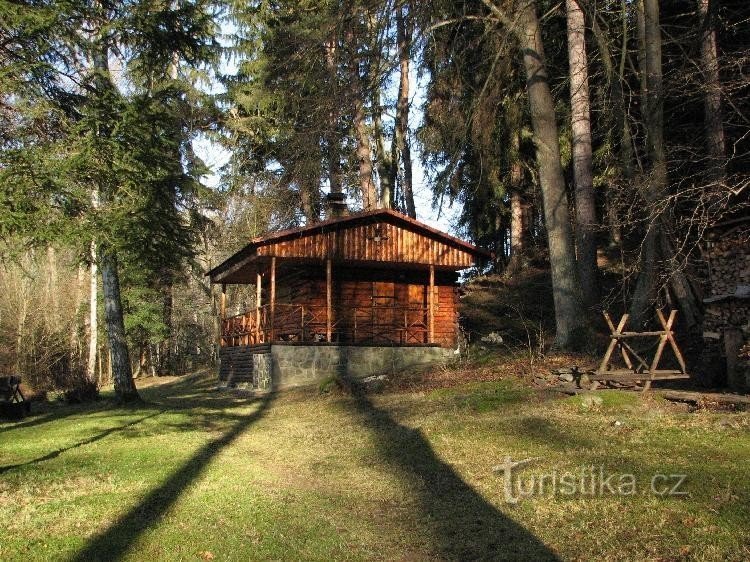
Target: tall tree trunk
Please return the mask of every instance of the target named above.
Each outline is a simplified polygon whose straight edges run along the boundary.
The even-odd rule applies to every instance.
[[[560,156],[558,129],[555,116],[554,104],[549,85],[541,32],[538,21],[535,2],[524,0],[517,7],[516,21],[518,26],[517,34],[522,52],[536,148],[536,155],[542,194],[549,250],[557,333],[556,344],[563,349],[572,344],[575,330],[584,325],[581,304],[568,202]]]
[[[172,272],[166,271],[162,275],[162,310],[163,322],[167,330],[167,338],[161,342],[162,351],[161,355],[162,363],[160,366],[160,371],[171,375],[175,373],[174,360],[172,352],[173,332],[173,292],[174,280]]]
[[[330,193],[341,193],[343,181],[342,178],[340,156],[340,146],[338,134],[339,120],[336,104],[332,103],[328,113],[328,124],[326,133],[326,147],[328,166],[328,173],[330,189]],[[330,81],[332,94],[331,99],[338,100],[338,67],[336,53],[336,38],[332,36],[326,44],[326,65]]]
[[[134,385],[131,366],[125,332],[117,260],[115,254],[110,250],[100,249],[100,262],[104,300],[105,321],[107,328],[108,339],[110,350],[112,375],[114,387],[118,402],[123,403],[139,400],[139,396]]]
[[[90,268],[90,275],[89,314],[89,337],[88,356],[86,372],[89,381],[96,381],[96,367],[98,347],[98,317],[97,313],[98,293],[98,280],[97,249],[96,242],[92,240],[90,250],[90,257],[91,261]]]
[[[81,335],[81,322],[84,305],[84,291],[86,272],[82,263],[78,263],[77,269],[75,299],[75,315],[70,327],[70,344],[74,360],[76,367],[84,367],[82,360],[83,354]]]
[[[121,403],[139,400],[132,376],[132,371],[125,334],[117,258],[113,249],[102,245],[99,248],[99,261],[102,277],[102,285],[104,298],[105,320],[110,351],[110,364],[117,401]],[[99,95],[103,96],[114,86],[109,71],[109,38],[106,31],[99,29],[96,47],[93,54],[93,66],[96,73],[95,82]],[[111,185],[97,186],[97,194],[101,199],[101,203],[105,206],[111,203],[113,195],[110,191]],[[109,135],[108,127],[104,123],[94,134],[103,137]]]
[[[524,208],[521,190],[523,177],[523,171],[520,159],[520,127],[516,126],[510,135],[511,153],[513,160],[510,167],[510,207],[511,212],[510,235],[510,258],[506,271],[507,275],[512,276],[520,270],[526,245],[527,213]],[[514,120],[513,124],[518,125]]]
[[[366,118],[365,101],[368,97],[369,81],[369,72],[367,68],[362,68],[358,47],[358,39],[354,32],[350,30],[346,32],[346,39],[349,47],[351,64],[350,72],[352,87],[354,132],[357,144],[356,153],[360,190],[364,210],[371,210],[377,208],[377,191],[373,179],[373,167],[369,133],[367,129]]]
[[[584,303],[588,309],[592,307],[598,302],[597,233],[596,205],[593,185],[591,128],[590,123],[590,109],[584,14],[576,0],[566,0],[567,12],[567,40],[570,75],[570,86],[573,164],[576,207],[576,234],[578,271]]]
[[[376,141],[377,161],[378,174],[380,182],[380,198],[381,206],[389,209],[394,207],[393,202],[393,193],[394,163],[392,156],[385,148],[384,132],[382,122],[382,112],[380,90],[375,87],[373,95],[373,115],[374,133]]]
[[[320,221],[320,188],[319,184],[321,171],[318,166],[317,173],[305,174],[304,180],[300,182],[300,194],[302,211],[309,225]],[[314,163],[319,164],[319,160]]]
[[[370,140],[365,119],[365,110],[363,101],[359,95],[355,102],[354,122],[357,145],[356,153],[357,157],[360,187],[364,210],[371,210],[377,208],[377,193],[373,178],[373,167],[371,153]]]
[[[409,129],[409,100],[410,80],[409,76],[411,41],[408,20],[408,11],[405,15],[406,6],[397,7],[397,35],[400,75],[394,132],[394,145],[397,156],[393,159],[397,164],[399,156],[403,170],[402,192],[407,215],[416,219],[416,212],[414,199],[412,165],[409,139],[408,135]],[[398,170],[398,165],[396,164],[393,169]]]
[[[48,303],[50,316],[47,320],[50,326],[58,327],[60,320],[60,307],[59,298],[58,277],[57,254],[54,246],[47,245],[47,260],[48,274],[47,283]]]
[[[524,229],[524,211],[521,193],[515,189],[510,192],[510,208],[511,212],[510,221],[510,258],[505,274],[511,276],[515,274],[521,269],[523,256],[525,246]]]
[[[705,122],[707,145],[714,177],[718,180],[722,179],[725,175],[726,142],[722,119],[721,99],[722,91],[719,73],[716,33],[714,22],[714,5],[710,0],[699,0],[699,9],[702,20],[701,61],[701,66],[705,90],[704,99]]]
[[[654,209],[665,194],[667,183],[667,166],[664,148],[663,125],[662,58],[661,53],[662,43],[659,22],[659,9],[658,0],[638,0],[638,12],[639,42],[644,43],[639,48],[640,58],[643,62],[640,70],[645,112],[643,119],[646,131],[646,140],[650,166],[650,172],[644,196],[649,222],[641,250],[639,274],[634,292],[630,310],[633,328],[642,328],[650,317],[650,310],[656,299],[661,258],[660,246],[663,227],[663,217]]]

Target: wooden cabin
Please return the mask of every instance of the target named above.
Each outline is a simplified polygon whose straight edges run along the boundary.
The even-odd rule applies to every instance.
[[[472,245],[394,211],[381,209],[331,219],[300,228],[273,233],[255,240],[208,273],[212,283],[222,285],[220,360],[220,378],[232,382],[253,382],[254,386],[283,385],[323,378],[342,371],[343,355],[350,376],[373,375],[384,366],[399,367],[409,363],[430,361],[456,348],[458,337],[458,271],[468,268],[490,255]],[[254,284],[256,307],[227,318],[226,286],[230,284]],[[293,370],[296,362],[304,372],[299,376],[284,372],[283,363],[291,364],[285,371]],[[257,371],[267,369],[266,376]]]

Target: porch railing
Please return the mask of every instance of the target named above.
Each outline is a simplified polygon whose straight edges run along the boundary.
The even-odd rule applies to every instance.
[[[273,319],[270,305],[265,305],[222,320],[221,347],[254,345],[281,341],[317,343],[327,341],[327,330],[326,307],[295,304],[284,304],[276,303]],[[351,307],[337,313],[331,324],[331,341],[342,343],[366,343],[411,344],[428,343],[428,310],[426,306],[410,305],[405,307],[391,304],[384,305],[375,303],[368,307]]]

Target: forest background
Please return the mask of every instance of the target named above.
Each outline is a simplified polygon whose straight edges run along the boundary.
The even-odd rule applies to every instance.
[[[480,0],[423,2],[388,0],[238,2],[231,0],[0,0],[0,365],[41,389],[65,390],[71,398],[84,398],[112,380],[120,401],[138,398],[132,377],[147,373],[182,373],[216,361],[218,302],[203,273],[261,233],[323,220],[325,192],[345,192],[353,210],[390,207],[424,220],[415,195],[423,175],[434,209],[454,209],[453,232],[495,253],[495,260],[470,275],[492,272],[512,279],[530,267],[547,270],[554,300],[553,339],[543,343],[571,349],[585,341],[599,311],[615,304],[631,311],[634,327],[648,323],[655,304],[679,308],[682,332],[688,337],[700,329],[706,275],[705,233],[717,223],[747,215],[750,117],[750,7],[742,0]],[[206,145],[217,145],[228,158],[219,170],[206,167]],[[252,295],[236,286],[230,299],[238,309],[252,305]]]

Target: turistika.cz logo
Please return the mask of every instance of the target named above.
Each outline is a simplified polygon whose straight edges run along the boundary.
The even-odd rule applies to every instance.
[[[658,496],[683,496],[689,493],[683,489],[688,475],[676,473],[656,473],[644,480],[639,480],[635,474],[609,471],[603,466],[582,466],[572,470],[559,471],[555,469],[546,473],[523,476],[520,469],[540,458],[531,458],[513,462],[512,457],[506,457],[503,463],[493,467],[493,471],[501,474],[504,479],[504,492],[506,503],[517,503],[521,499],[532,497],[553,496],[576,497],[625,496],[640,494],[652,494]]]

